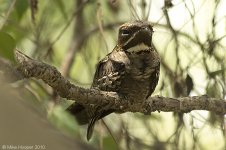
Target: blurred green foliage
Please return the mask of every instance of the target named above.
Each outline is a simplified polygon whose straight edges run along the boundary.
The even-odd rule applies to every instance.
[[[0,32],[0,55],[5,58],[9,59],[10,61],[14,61],[14,49],[16,45],[15,41],[9,34],[2,32]]]
[[[117,30],[120,24],[131,20],[146,19],[154,25],[154,29],[153,44],[161,56],[162,60],[160,80],[154,94],[172,97],[198,95],[202,95],[206,94],[212,97],[225,98],[226,94],[226,54],[225,50],[226,46],[226,31],[225,4],[224,0],[212,1],[208,1],[202,0],[198,2],[194,0],[186,1],[172,1],[172,6],[165,7],[163,1],[154,0],[150,1],[140,0],[127,0],[123,1],[117,0],[96,1],[92,0],[78,0],[74,1],[52,0],[46,1],[24,0],[0,0],[0,57],[5,58],[13,62],[14,60],[13,51],[16,47],[28,55],[38,60],[46,62],[58,68],[62,73],[66,77],[75,84],[87,88],[91,85],[96,63],[115,47],[117,40]],[[116,141],[111,136],[105,126],[101,123],[97,125],[95,135],[91,142],[87,143],[99,149],[147,149],[225,149],[225,143],[224,139],[225,131],[225,117],[202,111],[193,111],[189,114],[153,113],[149,116],[145,116],[142,114],[112,114],[104,119]],[[71,115],[64,111],[71,102],[61,98],[56,95],[49,86],[46,85],[41,81],[32,80],[15,83],[15,88],[21,88],[29,94],[21,94],[37,106],[37,110],[44,112],[51,122],[57,127],[65,133],[75,138],[80,138],[85,141],[86,126],[79,126]],[[190,78],[190,83],[185,81],[188,74]],[[190,95],[186,95],[187,88],[191,88],[189,94]],[[192,87],[188,87],[191,82],[195,85]],[[32,1],[38,5],[31,5]],[[168,14],[170,20],[166,20]]]

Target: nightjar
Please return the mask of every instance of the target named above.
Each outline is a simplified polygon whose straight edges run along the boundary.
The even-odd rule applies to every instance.
[[[142,21],[132,21],[124,24],[120,26],[118,36],[118,42],[113,51],[106,55],[98,64],[96,70],[91,88],[96,88],[103,91],[109,91],[116,92],[120,95],[126,97],[132,104],[136,104],[141,103],[150,96],[153,92],[157,84],[159,78],[160,66],[160,59],[159,55],[152,45],[152,41],[153,29],[149,22]],[[87,135],[88,141],[91,137],[95,123],[98,120],[113,112],[117,112],[117,110],[109,109],[111,110],[103,110],[100,108],[95,108],[91,105],[83,106],[77,103],[73,103],[68,109],[77,119],[78,123],[83,124],[88,124]]]

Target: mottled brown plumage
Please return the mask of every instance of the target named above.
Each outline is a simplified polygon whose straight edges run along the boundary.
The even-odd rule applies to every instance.
[[[157,84],[159,77],[160,63],[160,59],[158,54],[152,46],[152,38],[153,30],[151,25],[147,22],[140,21],[136,21],[123,24],[119,29],[118,42],[116,46],[111,53],[110,53],[103,59],[98,63],[95,75],[94,76],[93,83],[91,88],[97,88],[104,91],[111,91],[116,92],[120,95],[127,98],[132,103],[141,103],[148,97],[152,94]],[[75,115],[79,123],[84,124],[89,122],[87,133],[87,139],[90,139],[93,131],[94,125],[96,121],[111,113],[117,111],[112,109],[110,110],[102,110],[100,106],[100,108],[95,108],[91,106],[84,107],[78,104],[74,104],[68,109],[71,113]]]

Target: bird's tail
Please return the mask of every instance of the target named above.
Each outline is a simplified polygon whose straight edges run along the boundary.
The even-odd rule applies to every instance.
[[[115,111],[113,109],[101,111],[99,110],[101,109],[97,109],[94,111],[89,110],[89,108],[85,108],[85,107],[77,103],[75,103],[73,104],[67,108],[67,112],[68,110],[75,118],[80,125],[83,125],[88,124],[87,135],[87,139],[88,141],[91,137],[92,136],[95,124],[95,122],[111,113]]]
[[[98,113],[94,115],[90,121],[88,125],[87,132],[87,140],[89,141],[92,136],[95,124],[95,122],[101,118],[101,114]]]
[[[75,118],[80,125],[84,125],[89,123],[91,118],[90,117],[88,114],[87,109],[83,106],[77,103],[73,103],[72,105],[67,108],[67,112],[68,110],[74,117],[75,115]]]
[[[88,124],[87,135],[87,140],[91,140],[90,139],[92,136],[95,124],[96,121],[100,119],[101,115],[101,113],[97,113],[89,114],[92,113],[83,106],[77,103],[75,103],[73,104],[67,108],[67,112],[68,110],[74,117],[75,115],[75,118],[80,125],[83,125]]]
[[[97,120],[101,119],[110,114],[115,111],[112,109],[102,111],[101,112],[98,108],[95,113],[93,115],[89,122],[87,132],[87,138],[88,142],[89,140],[92,136],[94,128],[96,121],[99,121]]]

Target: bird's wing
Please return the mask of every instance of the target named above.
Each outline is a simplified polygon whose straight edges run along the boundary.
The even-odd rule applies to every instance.
[[[119,89],[120,85],[125,73],[125,64],[124,64],[121,62],[116,61],[110,58],[109,55],[111,55],[111,53],[108,55],[98,63],[94,77],[93,81],[92,88],[97,88],[103,91],[108,91],[117,92]]]
[[[124,77],[125,71],[125,64],[124,64],[121,62],[111,59],[110,55],[112,55],[112,53],[111,53],[108,55],[98,63],[91,88],[97,88],[103,91],[110,91],[115,92],[119,91],[121,83]],[[88,140],[91,138],[93,131],[95,123],[98,120],[115,111],[113,110],[101,110],[101,108],[97,108],[93,111],[89,111],[91,116],[91,120],[89,122],[87,132],[87,138]]]

